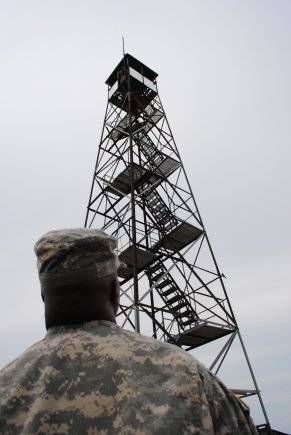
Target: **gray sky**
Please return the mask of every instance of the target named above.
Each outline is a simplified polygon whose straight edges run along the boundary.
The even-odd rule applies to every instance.
[[[40,235],[51,229],[84,225],[85,214],[107,99],[107,89],[104,82],[122,57],[122,35],[128,52],[159,73],[158,81],[159,93],[220,267],[227,278],[227,290],[246,345],[272,426],[278,430],[289,432],[291,427],[290,320],[290,195],[291,43],[291,0],[246,0],[122,1],[38,1],[0,0],[0,77],[1,161],[0,166],[1,197],[1,241],[0,366],[4,365],[44,335],[43,313],[32,245]]]

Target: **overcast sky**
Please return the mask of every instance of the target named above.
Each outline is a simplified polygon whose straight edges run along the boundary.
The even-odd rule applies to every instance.
[[[125,50],[159,73],[158,81],[159,93],[220,268],[227,277],[226,286],[264,401],[273,429],[291,432],[290,262],[291,216],[290,196],[291,94],[291,0],[224,0],[138,1],[0,0],[0,79],[1,159],[0,163],[1,201],[1,239],[0,258],[1,276],[0,329],[0,368],[45,334],[42,305],[32,245],[43,233],[51,229],[74,226],[83,226],[107,99],[106,79],[122,57],[122,36],[125,36]]]

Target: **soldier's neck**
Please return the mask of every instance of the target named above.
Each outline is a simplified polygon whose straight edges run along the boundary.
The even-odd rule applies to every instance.
[[[53,326],[75,324],[95,320],[105,320],[116,323],[116,318],[114,310],[109,300],[106,300],[95,295],[91,297],[87,295],[74,295],[69,298],[63,298],[59,295],[56,295],[45,298],[45,320],[47,329]]]

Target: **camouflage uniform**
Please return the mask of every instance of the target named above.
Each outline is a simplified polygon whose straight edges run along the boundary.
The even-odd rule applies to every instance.
[[[88,435],[131,434],[137,435],[148,434],[230,434],[258,434],[250,419],[244,413],[238,401],[224,385],[193,357],[181,349],[122,329],[115,324],[107,321],[94,321],[77,325],[54,327],[50,328],[45,338],[30,348],[0,372],[0,435],[29,434],[84,434]]]
[[[77,325],[50,327],[44,339],[34,345],[0,372],[0,435],[79,434],[83,435],[144,434],[253,434],[257,433],[252,423],[244,413],[238,401],[224,385],[190,355],[179,348],[122,329],[114,323],[102,320]],[[99,230],[78,228],[50,231],[35,244],[40,282],[43,290],[60,288],[99,279],[113,273],[122,266],[114,250],[117,246],[117,239]]]

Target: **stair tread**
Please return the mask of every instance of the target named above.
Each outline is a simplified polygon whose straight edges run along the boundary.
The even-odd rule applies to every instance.
[[[166,297],[176,291],[176,288],[174,287],[172,287],[162,293],[162,296]]]
[[[176,295],[169,299],[168,298],[168,303],[171,304],[178,301],[183,299],[183,297],[181,295],[177,294]]]
[[[181,308],[186,306],[186,302],[184,301],[180,303],[175,306],[173,306],[174,310],[179,310]]]
[[[159,289],[163,288],[171,283],[171,282],[168,278],[167,280],[161,282],[155,287],[161,288]]]

